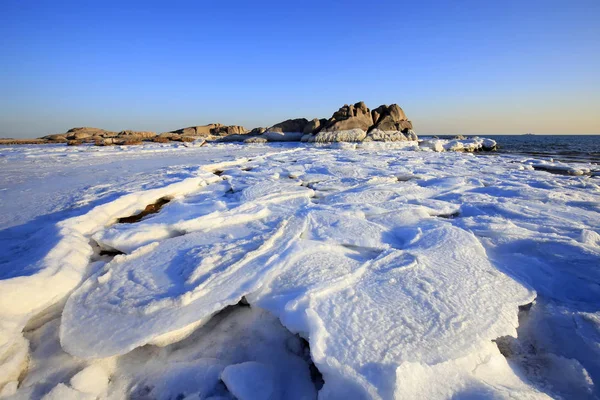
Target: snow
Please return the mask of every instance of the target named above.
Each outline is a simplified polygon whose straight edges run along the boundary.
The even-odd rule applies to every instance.
[[[5,210],[0,219],[0,384],[0,396],[16,398],[317,398],[537,398],[560,397],[593,398],[599,395],[600,356],[600,186],[588,167],[500,155],[475,156],[469,152],[494,145],[487,138],[460,140],[306,144],[215,144],[199,147],[167,144],[117,148],[28,146],[0,149],[0,204]],[[163,197],[171,200],[157,213],[130,224],[117,224],[118,218],[134,215]]]

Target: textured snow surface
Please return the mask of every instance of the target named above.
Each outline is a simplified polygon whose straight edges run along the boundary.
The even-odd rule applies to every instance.
[[[548,398],[596,398],[600,392],[596,384],[600,379],[600,188],[598,178],[585,175],[586,166],[554,166],[525,158],[452,152],[460,146],[443,142],[441,154],[410,142],[372,143],[319,145],[211,145],[199,148],[173,144],[123,148],[18,147],[0,150],[0,202],[5,211],[0,222],[0,396],[12,398],[293,399]],[[171,200],[159,211],[133,224],[117,223],[118,219],[136,214],[163,197]],[[490,144],[479,138],[475,146]]]

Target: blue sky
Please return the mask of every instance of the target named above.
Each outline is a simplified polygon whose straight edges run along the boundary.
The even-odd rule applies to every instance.
[[[412,120],[418,133],[600,133],[600,0],[554,1],[415,1],[407,2],[305,1],[301,2],[243,1],[38,1],[1,0],[0,8],[0,137],[34,137],[61,132],[75,126],[94,126],[112,130],[128,129],[162,131],[214,122],[248,126],[268,126],[291,117],[328,117],[342,105],[362,100],[372,108],[384,103],[398,103]]]

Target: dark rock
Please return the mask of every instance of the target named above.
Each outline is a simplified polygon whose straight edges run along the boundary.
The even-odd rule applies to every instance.
[[[289,119],[274,125],[266,130],[266,132],[291,133],[303,133],[305,127],[308,123],[308,120],[304,118],[299,118],[297,119]]]
[[[373,123],[372,116],[369,110],[364,102],[359,102],[353,105],[345,105],[335,112],[332,117],[321,131],[324,132],[329,132],[342,131],[356,129],[361,129],[366,132]]]

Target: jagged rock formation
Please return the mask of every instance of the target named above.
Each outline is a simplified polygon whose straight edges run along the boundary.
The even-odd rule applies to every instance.
[[[335,112],[327,124],[322,130],[322,132],[332,132],[345,131],[355,129],[360,129],[366,132],[373,124],[372,116],[369,109],[364,102],[359,102],[353,105],[345,105]]]
[[[49,135],[39,138],[46,143],[66,143],[69,145],[78,145],[86,143],[94,143],[97,145],[119,145],[140,144],[144,141],[156,138],[156,132],[125,130],[119,132],[109,131],[103,129],[90,127],[79,127],[70,129],[65,134],[59,134]]]
[[[248,131],[242,126],[232,125],[226,126],[219,123],[207,124],[209,125],[187,127],[164,133],[163,137],[178,135],[191,137],[196,136],[225,136],[233,134],[244,134]]]
[[[412,129],[412,122],[408,120],[403,110],[397,104],[381,105],[371,111],[363,101],[350,105],[346,104],[340,108],[328,119],[315,118],[309,121],[305,118],[287,119],[268,128],[255,128],[249,131],[242,126],[216,123],[199,126],[186,127],[157,135],[153,132],[125,130],[117,133],[97,128],[86,127],[74,128],[63,134],[45,136],[41,139],[46,143],[55,143],[66,142],[70,144],[93,143],[100,145],[127,144],[138,144],[144,141],[163,143],[171,141],[193,141],[199,139],[233,142],[257,143],[291,141],[316,142],[351,142],[374,141],[415,141],[419,139]]]
[[[112,131],[107,131],[103,129],[90,127],[75,127],[77,128],[72,128],[67,131],[64,136],[65,136],[67,140],[83,140],[92,138],[97,137],[112,137],[117,135],[117,133]]]
[[[372,141],[401,141],[418,139],[412,130],[412,124],[407,118],[404,112],[397,104],[388,105],[382,105],[371,111],[364,102],[359,102],[353,105],[344,105],[325,123],[321,129],[306,133],[302,140],[306,142],[349,142]]]
[[[261,136],[268,141],[300,141],[305,128],[309,122],[306,118],[298,118],[296,119],[289,119],[269,127]]]

